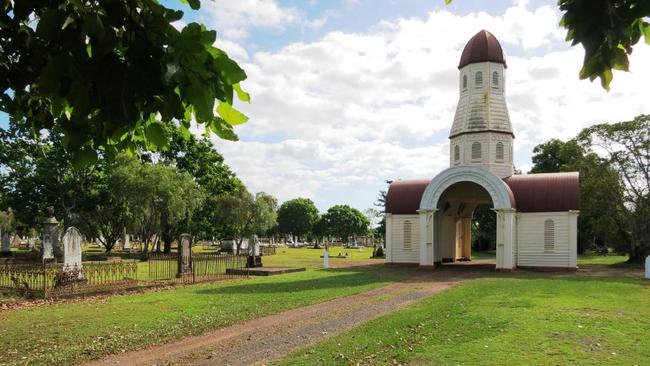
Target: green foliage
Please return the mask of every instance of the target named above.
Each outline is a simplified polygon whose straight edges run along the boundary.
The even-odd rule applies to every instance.
[[[0,110],[9,114],[11,124],[23,132],[36,135],[44,131],[62,133],[61,142],[77,166],[94,163],[100,153],[114,156],[121,152],[132,154],[138,150],[159,150],[167,148],[169,142],[164,127],[178,122],[186,134],[192,120],[204,125],[208,134],[213,132],[223,139],[237,140],[233,127],[248,119],[232,107],[234,92],[241,101],[249,102],[250,96],[241,89],[240,82],[246,78],[245,72],[221,50],[215,47],[216,32],[192,22],[179,31],[172,23],[182,20],[183,12],[166,8],[155,0],[137,0],[128,2],[58,1],[54,2],[2,1],[0,41]],[[190,7],[199,9],[200,0],[189,0]]]
[[[618,245],[627,241],[622,224],[624,220],[623,193],[616,169],[611,164],[594,153],[590,153],[575,140],[565,142],[556,139],[552,139],[535,147],[533,151],[533,167],[529,173],[545,173],[575,171],[580,172],[581,211],[578,224],[578,251],[581,253],[594,246]]]
[[[471,224],[472,235],[470,236],[475,240],[472,244],[474,249],[481,251],[493,250],[496,249],[496,213],[492,209],[491,205],[483,204],[476,207],[473,214]]]
[[[201,192],[189,174],[180,171],[175,167],[162,164],[147,164],[126,156],[120,157],[113,170],[110,183],[115,187],[115,195],[122,201],[123,205],[129,212],[131,219],[129,229],[140,233],[144,243],[143,253],[145,256],[149,249],[150,240],[157,234],[168,244],[183,231],[188,231],[193,211],[199,206],[202,196]]]
[[[215,202],[219,196],[233,193],[244,187],[242,183],[225,163],[223,158],[207,138],[198,138],[193,135],[185,136],[183,129],[175,126],[168,126],[165,131],[169,138],[170,143],[168,149],[154,156],[147,156],[148,160],[160,159],[164,163],[176,166],[180,170],[190,174],[203,192],[205,198],[194,212],[191,231],[193,235],[203,238],[221,237],[225,234],[223,225],[219,225],[219,213],[214,208]]]
[[[313,226],[318,218],[318,210],[312,200],[304,198],[296,198],[283,203],[278,210],[278,214],[277,219],[279,227],[279,231],[284,234],[291,234],[300,237],[311,232]]]
[[[580,72],[580,78],[593,80],[599,76],[603,88],[608,90],[613,77],[612,70],[618,70],[629,71],[629,61],[628,57],[633,51],[633,46],[643,37],[646,43],[650,45],[650,24],[646,21],[650,14],[650,2],[643,0],[559,0],[558,4],[560,9],[564,14],[559,24],[568,30],[566,40],[572,42],[573,46],[581,44],[585,50],[585,56],[583,66]]]
[[[350,237],[367,235],[370,223],[367,217],[358,210],[347,205],[337,205],[328,209],[327,213],[323,215],[324,220],[327,222],[328,232],[336,236],[341,238],[346,244]]]
[[[608,195],[603,199],[608,200],[610,210],[601,212],[612,216],[618,223],[619,231],[627,240],[619,244],[619,249],[629,254],[631,262],[642,262],[650,252],[650,226],[647,221],[650,216],[650,115],[639,115],[634,120],[608,124],[606,123],[592,126],[583,130],[577,138],[581,146],[586,149],[595,150],[604,156],[603,161],[610,165],[618,177],[618,183],[605,192],[617,191],[620,195]],[[603,202],[603,207],[608,203]]]

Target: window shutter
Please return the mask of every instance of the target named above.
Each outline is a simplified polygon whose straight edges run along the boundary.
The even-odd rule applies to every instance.
[[[455,145],[454,148],[454,159],[457,163],[459,161],[460,157],[460,149],[458,145]]]
[[[493,87],[498,87],[499,83],[499,76],[498,72],[494,71],[492,75],[492,83]]]
[[[467,87],[467,75],[463,75],[463,80],[462,85],[463,89],[466,89]]]
[[[483,80],[482,72],[481,71],[477,71],[475,75],[475,83],[476,87],[478,87],[482,86]]]

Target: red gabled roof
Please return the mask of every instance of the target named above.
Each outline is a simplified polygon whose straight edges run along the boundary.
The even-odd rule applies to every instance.
[[[483,62],[493,62],[502,64],[507,68],[502,49],[499,42],[493,34],[485,30],[481,30],[468,41],[462,53],[458,67],[459,69],[469,64]]]
[[[516,199],[518,212],[560,212],[580,209],[580,197],[579,172],[567,172],[565,173],[547,173],[537,174],[515,175],[505,178],[504,181],[511,189]]]

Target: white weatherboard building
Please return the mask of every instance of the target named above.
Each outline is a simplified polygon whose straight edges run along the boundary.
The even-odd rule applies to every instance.
[[[497,39],[489,32],[482,30],[471,39],[464,48],[459,65],[459,101],[450,134],[450,167],[431,179],[421,180],[395,181],[389,187],[386,203],[386,262],[396,264],[416,264],[427,268],[439,263],[471,259],[471,218],[476,207],[481,204],[491,204],[497,216],[496,270],[509,271],[519,268],[543,268],[573,270],[577,269],[577,221],[579,205],[579,179],[578,172],[543,174],[513,175],[513,147],[514,137],[505,100],[506,64],[502,49]]]

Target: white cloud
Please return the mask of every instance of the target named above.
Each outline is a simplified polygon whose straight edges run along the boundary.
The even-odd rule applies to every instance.
[[[323,26],[327,20],[327,16],[311,20],[307,19],[300,10],[294,7],[283,7],[275,0],[216,0],[202,3],[202,10],[206,16],[208,24],[214,29],[219,29],[221,37],[232,40],[240,40],[248,37],[252,28],[272,29],[282,31],[293,25],[300,25],[304,27],[314,29]]]
[[[371,206],[385,179],[431,177],[448,165],[447,131],[451,125],[458,97],[458,60],[463,46],[472,35],[483,28],[493,31],[505,49],[508,63],[506,93],[515,135],[516,165],[529,168],[531,147],[550,138],[570,138],[585,126],[598,122],[624,120],[647,111],[644,84],[650,77],[650,69],[640,66],[650,64],[650,48],[640,45],[634,50],[631,73],[616,73],[611,92],[607,93],[598,84],[577,79],[583,53],[581,48],[566,49],[562,42],[564,31],[558,27],[559,15],[551,7],[528,9],[525,1],[520,1],[499,17],[477,12],[461,17],[445,11],[432,12],[424,19],[402,19],[381,22],[365,33],[331,32],[315,42],[290,44],[275,52],[260,52],[250,55],[236,43],[220,43],[241,62],[249,77],[243,85],[252,94],[252,104],[237,106],[250,116],[250,121],[236,130],[243,141],[235,143],[217,141],[218,149],[251,190],[270,192],[283,200],[299,196],[312,197],[323,210],[335,203],[350,203],[361,209]],[[299,15],[279,12],[275,2],[265,2],[270,14],[252,15],[259,9],[245,8],[239,20],[231,19],[231,25],[247,27],[246,22],[272,27],[282,27]],[[216,2],[218,7],[228,2]]]

